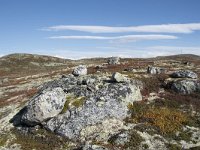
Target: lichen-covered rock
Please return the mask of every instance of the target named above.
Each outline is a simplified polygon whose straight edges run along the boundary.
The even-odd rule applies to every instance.
[[[198,78],[197,74],[192,71],[188,70],[180,70],[178,71],[177,71],[171,74],[171,77],[176,78],[190,78],[194,79]]]
[[[42,124],[45,128],[51,131],[64,136],[70,139],[75,140],[80,140],[84,141],[91,138],[95,138],[97,134],[98,136],[97,140],[103,141],[109,138],[110,134],[114,134],[119,130],[123,128],[123,120],[130,115],[128,107],[129,103],[142,100],[142,96],[140,92],[140,89],[134,81],[119,83],[117,82],[113,83],[110,78],[103,76],[96,76],[89,75],[76,77],[69,75],[57,80],[45,84],[40,88],[40,93],[30,100],[29,104],[25,108],[29,111],[24,111],[22,114],[22,123],[30,125],[34,125],[34,123],[38,123]],[[108,130],[104,130],[107,128]],[[89,130],[94,129],[96,130]]]
[[[109,58],[107,62],[108,62],[109,65],[113,65],[120,64],[119,60],[121,59],[118,57],[112,57],[110,58]]]
[[[85,138],[90,137],[93,133],[86,135],[83,134],[83,130],[87,129],[87,128],[92,126],[95,128],[96,125],[101,125],[103,121],[110,118],[114,118],[120,120],[125,119],[128,115],[128,104],[134,101],[138,101],[142,99],[140,91],[136,86],[129,83],[120,83],[116,84],[110,83],[103,83],[98,90],[94,91],[94,94],[89,94],[87,88],[82,86],[82,90],[79,92],[74,92],[79,90],[80,90],[80,87],[74,87],[74,89],[78,89],[73,92],[76,97],[84,96],[85,98],[84,103],[81,103],[81,106],[71,108],[65,113],[51,119],[47,122],[45,127],[50,130],[54,131],[59,134],[63,135],[71,139],[80,139],[80,135]],[[100,134],[100,131],[96,130],[95,134]],[[120,128],[114,127],[119,130],[122,126],[118,126]]]
[[[83,65],[78,65],[80,66],[75,67],[72,73],[74,76],[88,75],[87,74],[87,67]]]
[[[116,72],[114,73],[113,73],[112,77],[112,81],[117,82],[127,82],[128,80],[125,76],[117,72]]]
[[[148,66],[147,71],[147,73],[152,74],[159,74],[167,72],[166,71],[166,69],[158,67]]]
[[[116,146],[123,146],[130,141],[131,138],[130,131],[126,130],[128,131],[123,131],[111,137],[110,138],[108,141]]]
[[[35,125],[40,124],[48,119],[56,116],[62,111],[64,104],[66,100],[66,95],[63,90],[62,88],[58,87],[50,90],[41,92],[34,96],[29,102],[23,109],[24,110],[19,113],[21,113],[20,120],[18,120],[20,123],[25,124],[30,126],[34,126]]]
[[[69,75],[57,80],[53,81],[45,84],[40,88],[40,94],[36,95],[29,103],[25,108],[29,111],[24,111],[21,118],[24,124],[33,125],[39,123],[43,124],[45,128],[54,132],[65,136],[72,140],[83,139],[93,138],[94,136],[99,134],[98,140],[104,139],[108,139],[108,134],[117,132],[120,129],[122,129],[123,124],[119,123],[129,115],[128,104],[134,101],[138,101],[142,99],[139,87],[134,82],[120,83],[115,83],[109,82],[109,78],[102,76],[86,76],[74,77]],[[54,108],[55,99],[59,104],[59,111],[56,111]],[[106,127],[109,129],[109,127],[116,129],[105,132],[103,132]],[[55,91],[61,91],[62,96],[56,95]],[[100,129],[93,131],[87,132],[89,128]],[[112,120],[117,120],[117,123]],[[67,94],[67,95],[63,92],[64,90]]]
[[[199,82],[195,80],[177,80],[179,81],[174,81],[171,85],[171,89],[175,91],[176,92],[185,94],[189,94],[195,92],[199,92],[200,90],[200,82]]]
[[[118,119],[114,119],[110,118],[112,119],[106,119],[101,122],[101,123],[89,126],[85,127],[87,128],[82,129],[80,133],[80,137],[81,141],[86,141],[93,140],[97,141],[102,142],[108,141],[111,135],[113,135],[117,133],[125,127],[123,121]]]

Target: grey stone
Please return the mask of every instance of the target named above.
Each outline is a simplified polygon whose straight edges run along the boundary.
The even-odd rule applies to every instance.
[[[91,144],[87,143],[86,143],[84,147],[83,146],[82,150],[110,150],[104,147],[105,146]]]
[[[117,72],[116,72],[114,73],[113,73],[112,77],[112,81],[117,82],[128,82],[128,79],[123,75]]]
[[[171,74],[171,77],[176,78],[190,78],[194,79],[198,78],[197,74],[192,71],[188,70],[179,70],[181,71],[177,71]]]
[[[200,90],[200,83],[199,81],[191,80],[180,80],[173,82],[171,85],[171,89],[175,91],[176,92],[185,94],[189,94],[195,92],[199,92]]]
[[[147,73],[152,74],[159,74],[167,72],[166,71],[166,69],[158,67],[148,66],[147,71]]]
[[[121,59],[118,57],[112,57],[110,58],[109,58],[107,62],[108,62],[109,65],[113,65],[120,64],[119,60]]]
[[[83,65],[78,65],[80,66],[75,67],[72,73],[74,76],[88,75],[87,74],[87,67]]]
[[[56,116],[62,111],[64,104],[66,100],[66,95],[63,90],[62,88],[58,87],[51,90],[39,93],[31,99],[25,108],[25,110],[23,114],[22,113],[21,122],[23,123],[31,126],[34,125],[39,124],[48,119]]]

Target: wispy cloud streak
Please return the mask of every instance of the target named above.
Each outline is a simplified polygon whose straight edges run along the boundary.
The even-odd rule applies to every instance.
[[[163,40],[170,39],[168,40],[177,39],[177,37],[176,36],[168,35],[126,35],[124,36],[111,36],[113,37],[105,36],[58,36],[48,37],[51,39],[71,39],[92,40],[116,40],[120,42],[128,42],[144,40]]]
[[[103,26],[90,26],[72,25],[61,25],[44,28],[44,30],[51,31],[60,31],[69,30],[86,32],[93,33],[120,33],[135,32],[154,33],[191,33],[195,31],[200,30],[200,23],[189,23],[187,24],[170,24],[152,25],[133,26],[121,27]]]

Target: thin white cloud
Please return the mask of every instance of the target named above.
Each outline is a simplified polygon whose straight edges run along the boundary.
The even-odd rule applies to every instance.
[[[156,33],[191,33],[195,31],[200,30],[200,23],[190,23],[186,24],[170,24],[152,25],[133,26],[121,27],[103,26],[90,26],[72,25],[61,25],[48,27],[42,30],[53,31],[58,31],[69,30],[86,32],[93,33],[114,33],[133,32],[137,32]]]
[[[125,47],[121,46],[123,47],[109,47],[111,50],[111,48],[114,50],[104,51],[108,49],[109,48],[105,47],[98,48],[92,47],[88,51],[88,47],[86,52],[83,47],[83,49],[81,50],[58,50],[54,53],[56,54],[51,54],[54,56],[59,53],[62,57],[74,59],[88,58],[97,57],[109,57],[114,56],[130,58],[147,58],[159,56],[164,56],[180,54],[193,54],[200,55],[200,47],[196,47],[172,46],[165,46],[139,47],[131,48],[130,46],[129,48]],[[179,50],[182,49],[182,51]]]
[[[150,48],[157,51],[167,51],[171,53],[173,53],[174,51],[175,54],[180,53],[181,55],[181,53],[185,54],[183,53],[188,54],[193,54],[200,55],[200,47],[194,47],[184,46],[186,47],[182,46],[155,46],[151,47],[148,48]]]
[[[48,37],[51,39],[73,39],[90,40],[115,40],[113,41],[117,40],[119,42],[128,42],[144,40],[163,40],[170,39],[168,40],[177,39],[177,37],[176,36],[168,35],[127,35],[125,36],[114,36],[110,37],[104,36],[58,36]]]

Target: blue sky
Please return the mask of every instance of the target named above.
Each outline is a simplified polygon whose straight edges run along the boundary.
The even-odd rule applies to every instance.
[[[110,56],[133,57],[151,57],[161,55],[166,55],[182,53],[190,53],[200,55],[200,0],[31,0],[0,0],[0,56],[12,53],[32,53],[49,55],[75,59],[87,57],[106,57]]]

